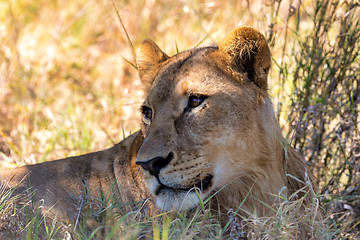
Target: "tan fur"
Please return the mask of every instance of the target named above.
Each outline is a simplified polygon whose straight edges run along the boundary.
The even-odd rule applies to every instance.
[[[152,76],[152,84],[143,105],[147,109],[152,109],[152,119],[142,118],[142,128],[145,138],[138,154],[136,162],[143,166],[143,174],[150,190],[156,197],[156,205],[163,210],[182,210],[192,208],[199,204],[198,191],[203,201],[219,190],[213,200],[214,204],[225,210],[236,209],[242,204],[243,214],[256,214],[260,216],[269,214],[270,208],[276,201],[276,195],[293,193],[304,186],[306,166],[304,162],[292,148],[286,150],[288,158],[285,153],[285,141],[278,123],[274,116],[273,109],[267,90],[267,76],[271,61],[270,52],[263,35],[258,31],[249,27],[242,27],[232,30],[218,47],[195,48],[159,62],[157,56],[167,54],[147,51],[153,48],[154,42],[146,41],[140,47],[137,63],[140,70],[145,68],[141,65],[152,66],[140,74],[140,78],[148,83],[148,76]],[[186,109],[191,96],[206,96],[204,102],[196,108]],[[151,54],[156,55],[152,61]]]
[[[150,196],[144,182],[138,167],[135,163],[136,154],[142,142],[142,136],[141,132],[137,132],[127,138],[109,149],[80,156],[74,157],[11,169],[3,171],[0,174],[2,180],[7,182],[11,188],[16,187],[16,193],[30,195],[33,203],[43,202],[42,213],[60,219],[73,221],[78,217],[81,201],[85,201],[84,207],[88,203],[93,203],[101,191],[109,198],[113,193],[115,197],[120,197],[122,202],[135,202]]]
[[[305,180],[306,165],[300,156],[291,148],[284,150],[285,142],[278,123],[274,116],[273,109],[267,90],[267,76],[271,61],[270,52],[263,35],[258,31],[249,27],[241,27],[230,32],[219,47],[194,48],[169,58],[152,40],[145,40],[139,48],[137,60],[140,77],[148,92],[142,107],[153,110],[151,119],[142,118],[142,130],[130,136],[110,149],[90,154],[3,171],[0,176],[19,192],[30,190],[34,192],[33,201],[44,200],[44,213],[50,209],[52,213],[63,219],[75,219],[78,213],[79,199],[74,199],[71,195],[76,196],[85,192],[91,198],[97,197],[100,188],[107,194],[117,193],[125,202],[134,202],[154,195],[157,207],[164,210],[189,210],[199,204],[198,193],[203,200],[219,191],[210,201],[224,211],[241,206],[242,214],[256,214],[260,216],[269,214],[269,208],[264,205],[274,205],[276,195],[280,192],[289,194],[303,187]],[[189,108],[189,99],[194,96],[204,96],[204,101],[198,106]],[[286,174],[296,177],[288,178]],[[143,166],[142,172],[139,166]]]

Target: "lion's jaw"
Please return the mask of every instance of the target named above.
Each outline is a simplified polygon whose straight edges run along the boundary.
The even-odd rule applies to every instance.
[[[164,211],[168,211],[172,210],[181,211],[194,208],[200,204],[200,201],[204,201],[209,194],[211,190],[211,188],[205,192],[199,188],[195,186],[189,189],[176,188],[168,187],[165,185],[159,183],[156,179],[152,178],[153,179],[147,179],[147,184],[152,193],[156,196],[156,201],[155,199],[156,204],[160,209]]]

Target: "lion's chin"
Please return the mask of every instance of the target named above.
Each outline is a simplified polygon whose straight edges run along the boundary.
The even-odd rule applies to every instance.
[[[199,181],[191,188],[175,188],[166,186],[162,184],[158,181],[157,186],[153,186],[154,194],[156,197],[156,205],[164,211],[168,211],[172,210],[183,211],[191,209],[195,207],[208,196],[211,191],[211,187],[213,184],[213,176],[209,175],[204,179]]]
[[[190,191],[181,190],[167,189],[163,189],[157,194],[156,199],[156,205],[163,211],[169,211],[173,210],[180,211],[185,211],[193,208],[199,205],[200,201],[204,201],[203,200],[206,196],[205,194],[200,191],[195,191],[195,189],[189,190]]]

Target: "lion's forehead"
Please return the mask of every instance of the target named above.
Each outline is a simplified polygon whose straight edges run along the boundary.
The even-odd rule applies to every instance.
[[[187,52],[172,57],[159,71],[147,96],[149,102],[161,104],[177,97],[187,96],[193,93],[207,95],[215,94],[220,91],[227,92],[231,89],[229,83],[232,82],[230,78],[225,75],[217,68],[216,63],[210,55],[214,48],[204,48],[190,54]],[[236,89],[237,93],[240,90]]]

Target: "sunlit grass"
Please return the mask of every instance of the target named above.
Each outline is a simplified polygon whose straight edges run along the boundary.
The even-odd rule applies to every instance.
[[[360,141],[359,130],[360,68],[359,63],[360,13],[357,1],[302,1],[300,5],[295,1],[168,1],[114,1],[135,50],[144,38],[151,38],[169,55],[197,46],[216,44],[233,28],[240,25],[253,26],[265,34],[272,52],[273,62],[269,80],[270,88],[278,118],[290,142],[304,154],[319,181],[325,211],[330,213],[328,221],[337,235],[332,238],[355,236],[359,231],[359,191]],[[0,157],[2,168],[57,159],[102,149],[119,141],[139,128],[138,108],[144,96],[134,65],[133,50],[119,21],[111,1],[62,1],[6,0],[0,2]],[[118,227],[104,234],[130,239],[145,235],[151,238],[217,238],[223,234],[219,220],[203,208],[198,218],[187,218],[180,215],[172,218],[166,214],[153,219],[128,221],[137,211],[107,220]],[[297,204],[290,201],[278,209],[285,213],[279,215],[283,219],[249,219],[246,225],[255,231],[253,236],[262,236],[264,230],[281,220],[280,226],[290,227],[284,232],[284,240],[297,224],[291,213]],[[106,221],[97,217],[98,213],[94,213],[89,219],[85,220],[74,233],[80,239],[90,239],[102,236]],[[33,225],[29,224],[28,232],[34,235]],[[30,224],[38,218],[28,218]],[[122,207],[113,208],[114,213]],[[329,230],[328,236],[334,233]]]

